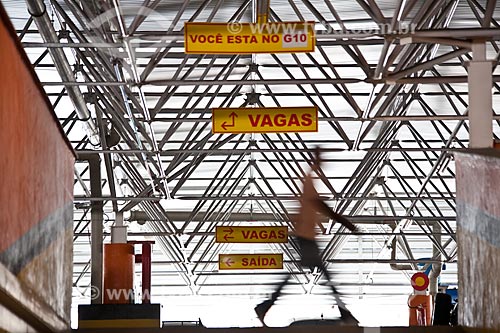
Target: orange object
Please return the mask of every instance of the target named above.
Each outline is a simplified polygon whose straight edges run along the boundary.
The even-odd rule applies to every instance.
[[[124,304],[133,303],[134,252],[134,246],[131,244],[116,244],[104,244],[104,255],[103,260],[104,266],[103,279],[104,277],[103,290],[103,304]]]
[[[42,86],[11,22],[0,1],[0,98],[0,247],[2,270],[0,283],[5,290],[0,298],[0,331],[22,331],[35,324],[48,330],[67,331],[70,327],[66,318],[70,318],[73,247],[72,243],[73,221],[73,190],[75,154],[52,108],[52,104]],[[22,309],[23,316],[15,315]]]
[[[432,322],[432,312],[433,308],[431,295],[410,295],[408,300],[409,312],[409,326],[430,326]]]

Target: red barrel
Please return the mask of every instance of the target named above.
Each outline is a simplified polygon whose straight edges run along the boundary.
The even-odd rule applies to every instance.
[[[104,249],[103,264],[104,268],[103,275],[103,304],[125,304],[133,302],[133,288],[134,266],[134,246],[130,244],[115,243],[117,244],[105,244]]]

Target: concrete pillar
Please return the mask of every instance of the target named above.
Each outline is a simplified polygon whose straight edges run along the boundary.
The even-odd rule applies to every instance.
[[[127,243],[127,226],[123,226],[123,212],[116,212],[115,215],[115,223],[116,224],[111,227],[111,243]]]
[[[103,267],[103,201],[93,201],[91,204],[91,294],[91,304],[102,304]],[[98,154],[90,154],[85,157],[89,162],[90,173],[91,193],[91,197],[102,197],[100,158]]]
[[[492,106],[492,63],[486,59],[486,45],[484,41],[472,42],[473,59],[469,64],[468,70],[469,102],[469,123],[470,139],[469,148],[489,148],[493,146],[493,134],[492,123],[493,119]]]
[[[439,282],[438,280],[441,273],[442,263],[431,263],[431,270],[429,276],[429,292],[433,299],[435,301],[438,290],[438,286]],[[441,226],[438,222],[433,225],[433,231],[436,242],[441,245],[442,240],[441,236],[442,230]],[[442,255],[440,251],[435,244],[433,247],[432,259],[441,261]]]

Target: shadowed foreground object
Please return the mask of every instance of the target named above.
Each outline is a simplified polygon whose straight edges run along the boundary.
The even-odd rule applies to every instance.
[[[465,326],[498,329],[500,325],[500,317],[498,313],[500,305],[500,281],[497,276],[500,269],[500,203],[498,190],[500,186],[500,153],[496,150],[472,150],[468,153],[456,154],[457,182],[457,232],[459,244],[459,323]]]
[[[209,329],[202,327],[192,327],[184,326],[174,327],[170,326],[166,328],[162,329],[117,329],[116,332],[133,333],[137,332],[146,333],[162,332],[177,333],[203,333],[207,332],[214,333],[227,333],[234,332],[238,330],[247,333],[308,333],[312,332],[319,333],[406,333],[498,333],[498,330],[474,329],[458,327],[441,326],[419,327],[382,327],[378,328],[346,326],[328,325],[319,325],[304,325],[274,328],[273,327],[255,328],[213,328]],[[109,329],[105,330],[94,329],[92,330],[77,330],[74,332],[113,332]]]
[[[147,328],[160,328],[160,304],[93,304],[91,305],[80,305],[78,309],[78,328],[84,329],[123,328],[140,328],[141,330]]]
[[[71,296],[72,263],[73,175],[74,154],[62,131],[49,103],[6,15],[0,4],[0,102],[0,123],[2,127],[0,134],[0,270],[0,331],[18,332],[23,331],[58,331],[69,328]]]

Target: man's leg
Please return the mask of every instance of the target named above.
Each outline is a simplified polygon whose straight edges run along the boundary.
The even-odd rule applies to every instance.
[[[322,263],[319,268],[325,275],[327,278],[328,284],[329,284],[331,288],[336,302],[339,308],[339,313],[340,311],[342,321],[346,323],[347,324],[354,325],[358,325],[359,321],[355,318],[347,308],[345,304],[340,297],[340,295],[337,290],[333,284],[333,282],[326,268]]]
[[[281,293],[282,288],[285,286],[289,278],[290,278],[290,274],[288,274],[284,280],[280,283],[278,287],[273,293],[271,296],[271,298],[257,305],[254,309],[259,319],[265,327],[264,318],[265,316],[268,311],[279,297]]]
[[[340,297],[338,292],[333,284],[330,276],[323,263],[316,241],[302,238],[299,238],[299,243],[301,247],[302,257],[302,266],[311,266],[318,267],[319,270],[324,273],[333,292],[333,295],[339,308],[341,316],[343,322],[350,324],[357,325],[358,321],[354,317],[347,308],[345,304]]]

